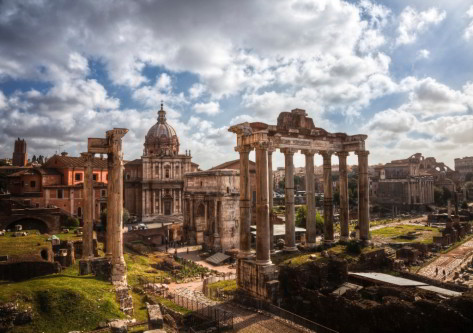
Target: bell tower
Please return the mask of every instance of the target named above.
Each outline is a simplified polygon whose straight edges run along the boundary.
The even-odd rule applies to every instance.
[[[14,147],[13,158],[13,166],[22,166],[20,167],[26,166],[28,162],[27,145],[26,141],[23,139],[18,138],[15,142]]]

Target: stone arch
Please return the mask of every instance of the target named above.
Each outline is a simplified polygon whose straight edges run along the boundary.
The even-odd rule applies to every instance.
[[[43,220],[43,219],[36,217],[27,216],[23,216],[16,219],[10,222],[10,223],[6,225],[5,229],[9,229],[14,230],[16,224],[17,225],[22,225],[22,229],[25,230],[37,230],[42,234],[51,232],[50,231],[50,229],[48,225],[48,222]]]

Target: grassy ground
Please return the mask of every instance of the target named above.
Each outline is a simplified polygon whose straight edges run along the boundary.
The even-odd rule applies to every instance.
[[[387,227],[372,231],[371,232],[372,238],[375,240],[385,242],[394,242],[405,243],[418,242],[427,244],[433,242],[433,237],[442,235],[438,228],[422,226],[410,225],[398,225],[400,226]],[[410,233],[415,233],[416,237],[413,239],[402,238]]]
[[[221,291],[228,292],[232,292],[236,291],[237,287],[237,285],[236,280],[223,280],[225,281],[221,281],[210,284],[208,286],[209,289],[220,289]]]
[[[54,333],[61,333],[76,330],[90,330],[96,327],[101,322],[111,319],[124,317],[115,300],[114,287],[108,282],[98,280],[91,276],[78,276],[78,268],[77,264],[70,267],[59,274],[50,275],[16,283],[0,282],[0,302],[15,301],[23,308],[31,308],[35,318],[32,323],[22,326],[17,326],[11,333],[37,333],[41,332]]]
[[[0,255],[8,255],[12,257],[19,257],[31,255],[38,255],[43,248],[52,249],[51,242],[46,241],[51,235],[41,234],[36,230],[22,230],[28,232],[28,236],[12,237],[15,232],[7,232],[5,236],[0,236]],[[81,240],[81,236],[72,233],[66,234],[55,234],[62,240]]]

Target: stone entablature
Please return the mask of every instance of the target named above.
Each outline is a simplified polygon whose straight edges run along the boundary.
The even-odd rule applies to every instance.
[[[306,180],[314,180],[314,154],[322,154],[324,161],[323,169],[324,183],[324,243],[328,245],[334,241],[332,190],[332,172],[331,159],[334,154],[338,156],[340,163],[341,239],[348,239],[348,207],[347,166],[346,159],[350,152],[354,152],[358,157],[359,167],[358,208],[360,239],[365,242],[369,242],[369,204],[368,153],[365,149],[366,135],[348,135],[344,133],[330,133],[321,128],[316,128],[304,110],[295,109],[290,112],[283,112],[278,116],[277,125],[270,125],[259,122],[238,124],[230,127],[229,131],[237,134],[237,145],[235,149],[240,155],[240,260],[245,260],[236,267],[244,267],[254,265],[271,266],[270,252],[273,246],[270,231],[270,212],[272,208],[272,154],[278,148],[285,156],[285,184],[286,224],[285,251],[297,251],[295,240],[294,193],[294,173],[293,154],[300,152],[306,156]],[[252,259],[249,237],[251,214],[249,206],[250,195],[249,190],[248,156],[254,148],[256,155],[256,216],[257,231],[256,238],[256,258]],[[249,281],[238,278],[238,286],[253,295],[267,299],[273,299],[273,295],[263,292],[263,290],[275,290],[268,285],[274,286],[271,276],[265,273],[256,275],[256,280]],[[312,181],[306,186],[308,199],[307,232],[307,246],[311,247],[315,245],[315,221],[316,213],[314,196],[315,188]],[[240,271],[236,275],[240,277],[246,275]]]
[[[236,248],[239,248],[239,220],[240,218],[238,209],[239,205],[239,172],[236,170],[217,169],[219,170],[212,170],[188,173],[184,177],[185,186],[184,189],[184,228],[185,239],[192,244],[202,244],[207,248],[216,251],[223,251]]]

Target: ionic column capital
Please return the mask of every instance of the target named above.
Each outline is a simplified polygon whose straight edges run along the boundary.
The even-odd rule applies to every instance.
[[[256,142],[251,145],[257,150],[265,150],[267,151],[271,146],[269,142],[264,141],[260,142]]]
[[[82,155],[81,156],[84,160],[86,164],[86,165],[93,162],[93,159],[95,155],[96,154],[88,152],[84,152],[80,154]]]
[[[325,159],[323,160],[327,159],[331,159],[331,157],[333,153],[332,151],[320,151],[319,154]]]
[[[341,152],[336,152],[336,155],[340,158],[346,159],[349,155],[349,152],[345,151],[339,151]]]
[[[317,150],[311,149],[305,149],[301,150],[301,153],[307,156],[315,155],[317,152]]]
[[[293,155],[299,151],[298,149],[290,148],[281,148],[280,151],[282,153],[285,155]]]
[[[254,148],[250,145],[244,145],[240,146],[237,146],[233,149],[237,152],[242,153],[248,153],[252,151],[253,149]]]
[[[369,151],[365,150],[361,151],[355,151],[355,154],[359,156],[364,156],[362,157],[367,156],[369,155]]]

